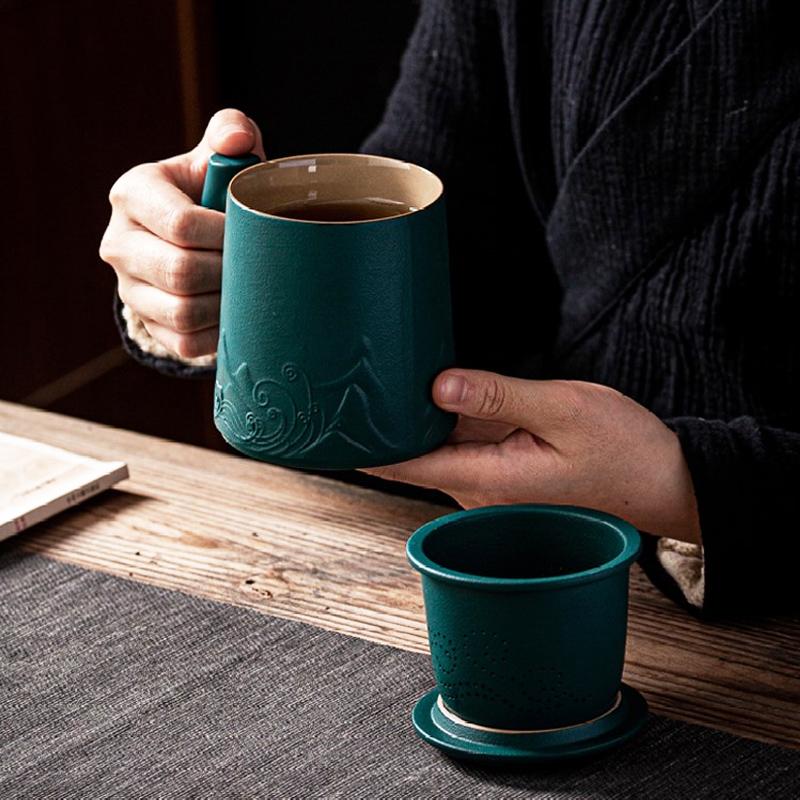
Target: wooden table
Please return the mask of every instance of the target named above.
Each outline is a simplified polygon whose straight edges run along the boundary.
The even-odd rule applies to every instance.
[[[20,547],[71,564],[220,601],[414,651],[428,651],[419,579],[405,562],[405,539],[419,524],[443,513],[443,508],[215,452],[0,402],[0,429],[104,459],[125,459],[132,477],[115,489],[20,536]],[[654,712],[769,742],[800,749],[800,619],[761,618],[714,625],[698,622],[660,595],[636,567],[632,577],[630,626],[625,679],[645,694]]]

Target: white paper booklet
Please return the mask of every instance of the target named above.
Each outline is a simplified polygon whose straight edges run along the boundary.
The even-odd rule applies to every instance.
[[[128,466],[122,462],[103,462],[27,439],[0,433],[0,541],[27,528],[112,486],[128,477]]]

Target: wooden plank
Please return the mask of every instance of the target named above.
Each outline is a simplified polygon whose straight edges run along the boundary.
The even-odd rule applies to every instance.
[[[310,624],[413,651],[427,651],[423,609],[417,576],[406,564],[403,547],[408,534],[421,523],[442,513],[443,508],[243,459],[0,402],[0,430],[19,433],[103,459],[125,458],[132,477],[119,488],[20,537],[22,547],[69,563]],[[636,568],[633,574],[626,680],[643,691],[657,713],[800,749],[800,620],[762,619],[710,625],[695,620],[660,595]]]

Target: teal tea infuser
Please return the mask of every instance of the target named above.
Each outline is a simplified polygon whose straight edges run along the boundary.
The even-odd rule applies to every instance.
[[[622,682],[627,625],[629,569],[640,549],[640,535],[629,523],[597,511],[565,506],[507,505],[458,512],[436,519],[417,530],[406,545],[409,561],[421,574],[432,661],[437,687],[420,699],[413,712],[414,727],[423,739],[456,757],[499,761],[536,762],[584,756],[606,750],[632,737],[644,724],[648,707],[639,693]]]

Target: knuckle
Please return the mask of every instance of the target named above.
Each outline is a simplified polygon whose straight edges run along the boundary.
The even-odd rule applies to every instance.
[[[480,396],[478,410],[481,415],[489,418],[497,416],[505,407],[506,399],[506,391],[501,381],[496,378],[489,378],[483,385]]]
[[[174,303],[172,308],[168,315],[169,327],[181,334],[185,334],[189,333],[194,329],[196,320],[194,304],[191,300],[183,298],[178,298]]]
[[[124,305],[131,307],[130,297],[127,286],[124,282],[118,280],[117,292],[120,299]]]
[[[191,243],[195,225],[195,217],[193,211],[190,207],[180,206],[173,209],[168,216],[166,223],[166,228],[167,234],[171,241],[178,245],[187,246]]]
[[[112,207],[116,208],[124,204],[127,196],[127,181],[128,173],[126,173],[116,180],[110,189],[108,198]]]
[[[561,416],[565,424],[570,425],[578,425],[584,423],[587,415],[588,407],[587,400],[585,396],[573,382],[566,381],[562,383],[561,410]]]
[[[176,353],[182,358],[195,358],[204,354],[201,340],[199,336],[186,333],[182,333],[177,336],[173,345]]]
[[[101,260],[111,265],[116,259],[116,249],[113,243],[113,238],[108,229],[107,228],[101,239],[99,246],[98,253]]]
[[[128,202],[130,196],[132,185],[136,183],[137,179],[146,174],[150,165],[146,164],[141,164],[131,168],[121,175],[112,185],[109,191],[109,201],[114,209],[124,205]]]
[[[163,269],[163,274],[165,287],[169,292],[180,294],[192,291],[193,278],[192,259],[188,253],[179,253],[168,260]]]

